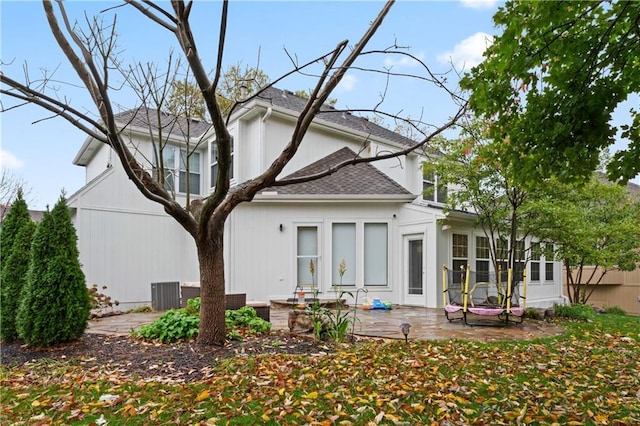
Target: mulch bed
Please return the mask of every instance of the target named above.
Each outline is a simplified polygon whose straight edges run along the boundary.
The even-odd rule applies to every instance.
[[[318,342],[306,336],[291,335],[287,332],[273,332],[268,335],[257,337],[248,337],[241,341],[232,341],[221,347],[207,347],[199,345],[194,341],[166,344],[137,340],[127,337],[86,333],[77,341],[48,348],[32,348],[21,343],[1,344],[0,349],[0,361],[3,366],[18,366],[45,358],[59,361],[89,369],[100,367],[111,369],[117,369],[120,373],[144,379],[161,378],[165,380],[192,382],[205,379],[211,376],[212,367],[224,360],[233,357],[244,357],[250,355],[283,353],[309,355],[326,353],[333,350],[331,346],[324,342]]]

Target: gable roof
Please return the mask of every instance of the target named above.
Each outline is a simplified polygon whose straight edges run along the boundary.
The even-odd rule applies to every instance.
[[[406,146],[415,145],[416,141],[371,122],[367,119],[362,117],[356,116],[346,111],[341,111],[324,104],[315,119],[346,127],[357,131],[362,132],[393,142]],[[302,98],[287,90],[281,90],[274,87],[267,87],[257,98],[276,106],[290,110],[298,114],[303,110],[307,102],[307,99]]]
[[[399,184],[369,163],[359,163],[344,167],[332,174],[316,180],[279,187],[274,187],[263,189],[262,194],[275,192],[279,195],[348,195],[352,196],[363,195],[382,195],[387,196],[394,195],[411,198],[416,197]],[[353,159],[358,156],[354,151],[345,147],[287,176],[282,180],[306,176],[324,171],[342,162]]]
[[[144,129],[152,128],[156,129],[160,128],[171,136],[198,138],[203,137],[213,127],[208,122],[180,117],[145,106],[141,106],[116,114],[115,119],[122,127]],[[333,127],[337,125],[391,142],[406,146],[416,145],[416,141],[371,122],[365,118],[356,116],[346,111],[341,111],[329,106],[323,106],[314,120],[326,122]],[[244,105],[250,108],[253,101],[267,103],[290,111],[297,115],[304,109],[308,99],[302,98],[289,91],[268,87],[259,95]],[[73,164],[86,166],[102,143],[90,137],[84,143],[73,160]]]
[[[211,126],[210,123],[171,114],[143,106],[132,109],[116,114],[114,118],[121,129],[128,128],[137,128],[142,131],[147,132],[149,128],[156,129],[162,129],[165,134],[181,138],[201,138]],[[89,136],[85,141],[72,161],[74,165],[86,166],[102,144],[103,143]]]

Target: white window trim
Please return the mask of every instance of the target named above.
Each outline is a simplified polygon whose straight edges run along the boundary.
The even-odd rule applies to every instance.
[[[531,253],[529,263],[528,271],[529,283],[535,285],[541,284],[545,280],[541,279],[544,277],[543,265],[545,264],[545,260],[540,241],[531,241],[530,244]],[[533,279],[533,265],[534,263],[538,264],[538,279]],[[534,245],[537,245],[538,255],[538,259],[534,259]]]
[[[445,190],[444,191],[445,201],[439,201],[439,196],[441,191],[438,189],[441,187],[440,180],[440,176],[433,174],[422,174],[422,197],[423,201],[436,203],[441,204],[446,204],[448,197],[448,187],[444,186]],[[425,198],[424,194],[425,188],[425,183],[433,187],[433,192],[430,198]]]
[[[164,167],[165,176],[169,174],[173,175],[173,190],[176,195],[186,196],[187,192],[180,191],[180,173],[182,172],[181,163],[181,155],[183,151],[187,153],[187,147],[175,145],[166,145],[162,147],[162,151],[169,149],[174,150],[174,163],[172,167]],[[191,152],[200,155],[199,165],[200,171],[198,172],[199,178],[199,187],[200,191],[197,193],[188,193],[191,195],[203,195],[203,179],[204,175],[203,170],[203,163],[204,151],[198,150],[192,150]],[[156,159],[155,154],[152,152],[152,161],[154,169],[158,167],[155,163]],[[189,173],[194,173],[193,171],[189,171]],[[186,167],[185,172],[186,174]]]
[[[298,255],[298,229],[306,227],[317,227],[317,241],[315,269],[315,288],[318,292],[322,292],[323,262],[322,256],[323,238],[323,226],[322,222],[294,222],[293,226],[295,230],[293,234],[293,272],[292,277],[297,288],[298,284],[298,259],[300,258]],[[304,290],[308,291],[312,289],[305,287]]]
[[[217,178],[217,174],[212,173],[212,168],[218,165],[218,161],[217,157],[213,161],[214,146],[217,150],[216,139],[209,141],[208,153],[208,158],[209,189],[211,190],[215,189],[215,179]],[[233,182],[235,179],[235,175],[237,174],[236,155],[235,139],[232,134],[231,157],[231,163],[232,161],[230,181]]]
[[[365,288],[376,291],[381,290],[387,290],[391,288],[392,251],[391,246],[392,241],[391,228],[392,222],[386,219],[356,219],[349,218],[345,219],[330,219],[327,229],[328,234],[327,239],[327,251],[329,258],[325,266],[327,275],[332,282],[333,278],[333,272],[338,270],[339,264],[339,260],[334,266],[333,257],[332,236],[333,224],[355,224],[356,237],[356,258],[355,285],[344,285],[345,290],[354,289]],[[387,251],[386,255],[387,259],[387,271],[386,284],[382,285],[364,285],[364,278],[365,273],[364,264],[364,230],[365,224],[387,224]],[[339,282],[334,283],[328,283],[331,289],[335,289],[339,284]],[[353,268],[355,265],[347,265],[347,268]]]

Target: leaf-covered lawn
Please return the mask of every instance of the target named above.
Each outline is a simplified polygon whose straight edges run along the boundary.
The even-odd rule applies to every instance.
[[[277,355],[233,358],[216,367],[214,378],[203,382],[184,384],[137,381],[135,377],[126,377],[117,371],[97,370],[86,371],[66,363],[41,361],[31,366],[1,370],[0,423],[51,424],[167,424],[427,424],[457,425],[462,424],[573,424],[640,425],[640,318],[600,315],[594,323],[570,323],[564,336],[525,342],[502,342],[484,343],[457,341],[374,342],[344,346],[338,352],[317,356]]]

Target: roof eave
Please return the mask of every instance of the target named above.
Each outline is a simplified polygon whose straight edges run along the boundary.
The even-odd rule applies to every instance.
[[[322,112],[316,115],[317,120],[313,120],[312,126],[318,128],[323,128],[362,139],[366,139],[375,142],[406,150],[407,146],[397,142],[386,139],[376,135],[354,129],[350,127],[337,124],[329,121],[322,118]],[[272,114],[286,117],[295,121],[299,115],[296,111],[280,106],[272,104],[264,99],[258,98],[251,101],[246,107],[243,112],[233,113],[233,121],[253,115],[256,107],[263,107],[265,110],[271,108]],[[415,147],[417,149],[406,155],[421,155],[416,151],[420,147]]]
[[[102,142],[90,136],[88,136],[71,163],[75,164],[73,165],[83,166],[87,165]],[[125,130],[129,132],[143,137],[148,135],[149,129],[145,127],[137,126],[129,124],[125,129],[120,129],[121,132]],[[209,132],[208,130],[200,135],[189,138],[192,141],[198,141],[203,140],[208,136]],[[167,136],[168,140],[178,143],[183,143],[183,139],[173,134],[168,134]]]
[[[280,194],[273,192],[257,194],[252,201],[257,202],[291,202],[324,203],[328,202],[349,203],[373,202],[382,203],[404,203],[411,202],[415,199],[415,195],[411,194],[329,194]]]
[[[92,158],[93,154],[101,142],[90,136],[88,136],[78,151],[76,155],[72,161],[72,164],[80,166],[86,166],[91,158]]]

